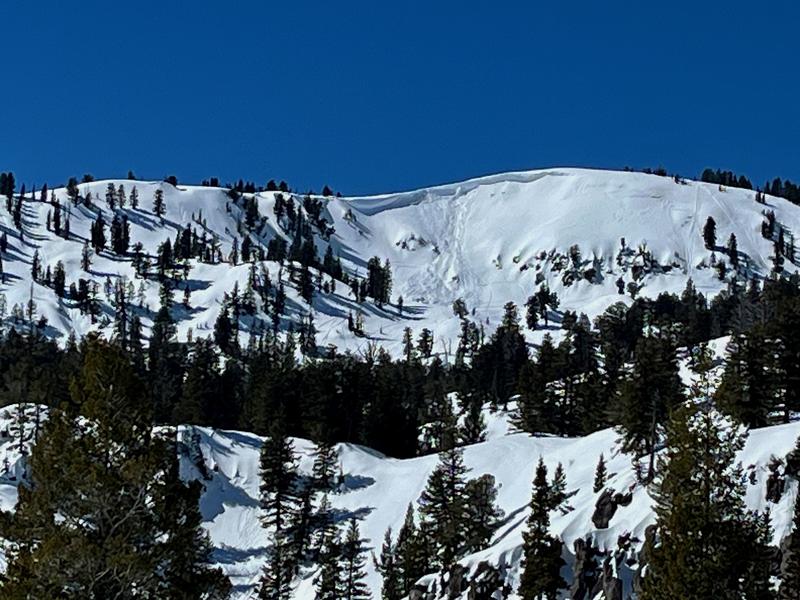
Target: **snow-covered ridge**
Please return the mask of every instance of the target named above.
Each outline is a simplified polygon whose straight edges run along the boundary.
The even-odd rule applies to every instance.
[[[391,261],[393,279],[392,301],[404,297],[404,310],[356,303],[344,284],[315,295],[313,302],[318,345],[357,350],[374,341],[399,355],[403,329],[410,326],[416,335],[424,326],[435,332],[435,352],[445,353],[453,346],[461,325],[450,309],[454,299],[463,298],[472,318],[491,332],[499,321],[506,301],[522,304],[544,281],[559,295],[562,309],[597,315],[615,301],[631,302],[630,294],[618,294],[618,280],[626,286],[635,279],[640,295],[654,296],[663,291],[680,292],[691,277],[700,291],[712,296],[727,285],[710,266],[713,260],[727,259],[722,250],[731,232],[737,235],[742,275],[760,277],[770,272],[773,242],[760,236],[764,211],[774,211],[778,225],[789,235],[800,227],[800,207],[768,195],[766,205],[756,203],[752,191],[638,173],[565,168],[502,174],[409,192],[357,198],[319,198],[324,204],[322,215],[335,232],[327,239],[316,231],[315,243],[321,259],[329,245],[349,272],[364,277],[370,256]],[[94,257],[88,274],[80,269],[83,241],[99,211],[110,224],[113,214],[104,200],[108,180],[79,185],[82,196],[91,191],[96,207],[73,206],[62,188],[54,192],[60,203],[69,208],[72,240],[65,240],[46,228],[46,216],[53,206],[27,195],[23,213],[23,239],[19,241],[9,213],[0,209],[0,229],[8,234],[9,246],[2,263],[7,276],[0,290],[6,297],[6,322],[13,305],[26,306],[32,294],[39,315],[48,318],[47,335],[63,338],[73,329],[79,335],[98,329],[110,335],[114,306],[102,290],[121,276],[132,282],[146,327],[158,306],[158,281],[135,279],[130,260],[106,252]],[[288,239],[288,232],[274,214],[275,192],[255,194],[260,218],[254,230],[244,227],[244,208],[232,202],[223,189],[115,179],[129,194],[136,185],[140,207],[116,209],[129,218],[131,243],[142,242],[144,252],[154,257],[161,241],[175,238],[179,228],[192,224],[198,235],[217,236],[223,257],[248,234],[256,246],[266,246],[273,237]],[[187,284],[191,291],[190,308],[176,307],[174,314],[182,340],[191,328],[194,335],[210,335],[224,296],[236,282],[245,289],[250,265],[206,264],[191,260]],[[95,281],[100,288],[101,318],[94,324],[68,300],[59,302],[52,290],[31,282],[31,262],[37,249],[43,268],[64,262],[68,285],[83,277]],[[285,328],[291,320],[297,321],[310,309],[290,284]],[[701,231],[708,215],[717,222],[717,250],[705,249]],[[366,337],[356,337],[347,328],[347,313],[363,312]],[[153,194],[163,189],[167,211],[162,221],[152,213]],[[263,266],[275,283],[279,264],[266,261]],[[244,323],[242,341],[246,343],[248,326]],[[528,335],[536,342],[542,331]],[[174,299],[180,305],[180,285]],[[787,259],[786,269],[796,269]]]

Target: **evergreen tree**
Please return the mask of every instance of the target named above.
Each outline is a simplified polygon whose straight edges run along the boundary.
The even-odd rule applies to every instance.
[[[154,214],[160,218],[162,218],[166,211],[166,208],[164,200],[164,194],[162,188],[157,188],[154,194],[153,205],[153,210]]]
[[[274,528],[276,539],[281,537],[287,529],[298,506],[297,490],[298,478],[296,459],[292,443],[286,435],[283,416],[276,416],[271,423],[268,437],[262,446],[260,456],[260,504],[264,514],[262,520],[263,526]]]
[[[741,466],[735,463],[736,454],[744,444],[744,431],[730,420],[723,417],[710,405],[707,398],[695,396],[696,403],[685,405],[676,410],[667,432],[667,450],[659,465],[659,475],[655,485],[657,542],[649,553],[650,558],[643,584],[642,600],[654,600],[679,598],[768,598],[769,591],[759,573],[763,573],[764,553],[758,549],[764,545],[759,520],[746,511],[744,503],[744,487]]]
[[[430,554],[426,551],[429,549],[428,540],[423,539],[424,534],[416,527],[413,504],[409,504],[402,527],[398,533],[395,551],[401,595],[405,596],[409,594],[413,585],[429,570],[428,558]]]
[[[449,568],[461,552],[465,543],[466,495],[465,491],[467,470],[463,462],[463,451],[458,448],[451,448],[439,454],[439,463],[429,477],[426,486],[420,497],[420,513],[422,517],[422,528],[430,538],[430,543],[435,549],[434,563],[442,568]]]
[[[71,403],[51,412],[34,447],[30,461],[31,485],[19,487],[19,502],[2,536],[11,542],[7,571],[0,587],[3,598],[140,598],[219,599],[227,597],[230,583],[218,571],[208,569],[210,545],[200,525],[201,520],[197,506],[199,491],[197,485],[185,485],[178,479],[176,448],[168,433],[155,433],[143,386],[121,349],[92,338],[85,346],[82,365],[70,387]]]
[[[371,596],[368,588],[364,581],[366,576],[365,567],[365,560],[363,553],[362,542],[356,518],[352,517],[349,522],[347,532],[341,548],[341,570],[342,576],[341,599],[346,600],[368,600]]]
[[[703,233],[703,237],[706,248],[710,250],[714,250],[716,246],[716,223],[713,217],[709,216],[704,226]]]
[[[266,563],[265,563],[257,589],[257,600],[289,600],[292,595],[292,584],[294,572],[293,556],[287,540],[281,536],[276,536]]]
[[[518,593],[523,600],[555,600],[559,595],[559,591],[567,586],[559,571],[564,563],[561,554],[562,542],[549,533],[549,514],[552,504],[552,499],[547,480],[547,469],[540,457],[534,478],[532,498],[530,504],[530,514],[527,521],[527,527],[523,535],[523,556],[522,571]]]
[[[737,240],[735,234],[731,232],[728,242],[727,247],[727,251],[731,265],[734,269],[738,269],[739,261]]]
[[[472,399],[467,403],[466,411],[463,418],[463,421],[459,429],[459,439],[462,445],[476,444],[485,441],[486,435],[486,426],[483,414],[483,408],[480,402]]]
[[[487,548],[491,539],[503,516],[503,511],[496,506],[497,489],[495,485],[495,477],[489,474],[484,474],[477,478],[469,480],[465,487],[466,508],[465,514],[466,541],[465,545],[469,552],[475,552]]]
[[[746,333],[732,335],[726,349],[727,353],[723,375],[715,396],[720,409],[749,427],[761,427],[768,424],[770,413],[776,408],[778,379],[775,367],[775,346],[762,325],[756,325]]]
[[[780,600],[796,600],[800,599],[800,501],[795,498],[793,522],[793,530],[789,537],[789,542],[787,548],[788,557],[783,566],[779,594]]]
[[[593,485],[593,489],[594,493],[598,493],[605,488],[607,477],[607,473],[606,466],[603,454],[601,452],[595,472],[595,477]]]
[[[131,208],[135,210],[136,209],[138,209],[138,191],[135,185],[131,188],[130,199]]]
[[[648,457],[649,462],[645,476],[646,481],[652,480],[655,470],[655,454],[659,446],[668,414],[682,399],[682,384],[680,380],[673,341],[669,337],[652,335],[640,339],[636,346],[635,359],[632,369],[621,384],[621,389],[612,411],[622,437],[622,447],[625,452],[633,453],[635,458]]]
[[[400,575],[397,562],[396,550],[392,540],[392,531],[390,526],[385,533],[385,534],[380,556],[375,562],[376,568],[382,577],[382,581],[381,596],[382,600],[400,600],[404,595],[400,582]]]
[[[317,600],[341,600],[343,591],[343,576],[340,563],[342,547],[341,541],[337,534],[334,537],[327,541],[321,549],[318,563],[320,568],[314,580]]]
[[[320,441],[317,445],[312,471],[312,475],[315,487],[322,491],[328,491],[333,488],[338,460],[338,451],[334,445],[326,441]]]

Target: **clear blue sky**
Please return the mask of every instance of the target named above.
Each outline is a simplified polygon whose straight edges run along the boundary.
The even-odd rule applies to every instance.
[[[797,40],[800,12],[797,2],[544,2],[381,2],[156,1],[118,2],[83,0],[77,2],[4,0],[0,5],[3,93],[0,102],[0,170],[14,170],[20,182],[60,184],[70,175],[123,176],[132,168],[143,179],[175,174],[184,182],[218,175],[223,181],[285,179],[296,189],[320,189],[325,182],[347,194],[406,189],[499,171],[555,165],[663,167],[692,176],[708,165],[743,172],[759,184],[774,175],[800,180],[800,87]]]

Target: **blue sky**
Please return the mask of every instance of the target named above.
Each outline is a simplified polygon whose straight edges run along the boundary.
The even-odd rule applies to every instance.
[[[285,179],[296,189],[320,188],[327,183],[346,194],[406,189],[500,171],[554,165],[664,167],[691,176],[709,165],[743,172],[759,183],[774,175],[800,180],[800,127],[797,35],[800,12],[796,2],[577,2],[332,2],[202,1],[77,2],[4,0],[0,6],[3,91],[0,103],[0,170],[12,170],[26,183],[62,183],[69,175],[124,176],[132,168],[140,177],[155,178],[173,173],[186,182],[218,175],[223,181]]]

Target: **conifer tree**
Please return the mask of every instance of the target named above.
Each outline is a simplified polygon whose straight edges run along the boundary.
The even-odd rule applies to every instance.
[[[314,580],[316,593],[315,598],[318,600],[341,600],[343,592],[343,576],[340,563],[342,547],[341,541],[338,535],[336,535],[328,540],[321,549],[318,562],[320,567],[318,572]]]
[[[371,596],[368,588],[364,581],[366,576],[362,542],[356,518],[352,517],[349,522],[345,538],[341,548],[341,568],[342,578],[341,599],[346,600],[368,600]]]
[[[160,218],[162,218],[166,211],[166,206],[165,206],[163,190],[161,188],[157,188],[154,194],[153,206],[153,210],[154,214]]]
[[[704,226],[703,233],[703,237],[706,249],[713,250],[716,246],[716,223],[713,217],[709,216]]]
[[[612,411],[622,436],[622,446],[624,451],[634,454],[635,459],[648,456],[649,462],[645,476],[646,481],[652,480],[655,470],[655,454],[663,434],[663,429],[669,413],[682,399],[682,383],[679,376],[673,340],[667,337],[651,335],[640,339],[636,346],[635,358],[632,370],[622,382],[620,392]]]
[[[599,458],[595,472],[595,477],[593,485],[593,490],[595,494],[603,490],[605,487],[607,477],[607,473],[606,466],[603,454],[601,453]]]
[[[483,408],[480,402],[471,398],[467,405],[462,424],[459,429],[459,439],[460,443],[466,445],[479,443],[485,440],[486,436],[486,426],[483,414]]]
[[[793,522],[793,530],[789,537],[789,542],[787,547],[788,557],[783,566],[779,595],[780,600],[796,600],[800,599],[800,501],[796,498],[795,500]]]
[[[298,507],[297,489],[298,479],[297,465],[293,445],[286,435],[283,416],[278,415],[273,420],[270,426],[267,439],[262,446],[260,456],[260,505],[264,512],[262,525],[274,528],[276,539],[281,537],[288,527]]]
[[[130,197],[131,208],[136,209],[138,209],[138,191],[135,185],[134,185],[131,190]]]
[[[400,584],[400,576],[398,568],[396,550],[392,540],[392,531],[390,526],[385,533],[380,556],[375,562],[376,568],[382,577],[381,596],[382,600],[401,600],[404,594]]]
[[[7,569],[0,588],[3,598],[139,598],[220,599],[227,597],[230,583],[217,571],[208,568],[210,546],[202,527],[198,509],[199,487],[182,483],[178,478],[176,447],[168,432],[155,432],[143,385],[120,348],[92,338],[86,343],[82,363],[70,387],[71,403],[52,410],[31,453],[31,485],[19,487],[19,502],[2,535],[11,543]]]
[[[751,328],[747,333],[733,334],[726,348],[727,353],[723,375],[715,397],[720,409],[749,427],[760,427],[768,424],[770,414],[776,407],[778,377],[775,368],[776,347],[763,325],[758,324]]]
[[[424,534],[416,527],[413,504],[409,504],[402,527],[398,533],[395,549],[396,560],[398,568],[399,585],[403,596],[408,595],[412,586],[428,571],[428,551],[429,545],[428,540],[422,538]]]
[[[276,536],[266,563],[265,563],[257,589],[257,600],[290,600],[292,593],[292,583],[294,575],[294,565],[288,540],[282,536]]]
[[[561,554],[562,542],[549,533],[549,514],[552,504],[552,499],[547,480],[547,469],[540,456],[534,479],[532,498],[530,504],[530,514],[527,521],[527,527],[524,534],[522,573],[518,593],[523,600],[555,600],[559,595],[559,591],[567,586],[559,571],[564,563]]]
[[[326,440],[318,442],[312,469],[312,475],[316,489],[323,491],[328,491],[333,488],[336,472],[336,468],[338,460],[338,452],[335,446]]]
[[[739,261],[737,240],[735,234],[731,232],[728,242],[727,247],[727,251],[731,265],[734,269],[738,269]]]
[[[747,512],[744,502],[744,484],[741,465],[736,462],[736,455],[743,447],[746,434],[744,429],[719,413],[713,406],[710,395],[713,388],[711,354],[702,346],[693,366],[695,376],[691,389],[691,401],[675,410],[667,429],[667,448],[659,460],[659,474],[654,486],[657,538],[649,553],[649,562],[643,584],[642,600],[663,600],[681,597],[716,598],[763,598],[767,592],[762,578],[764,555],[759,549],[763,544],[762,521]]]
[[[439,463],[429,477],[425,488],[420,497],[420,513],[422,517],[422,528],[430,538],[430,543],[435,549],[435,564],[443,568],[449,568],[462,550],[465,540],[466,497],[465,492],[467,469],[463,462],[463,449],[452,447],[439,455]]]
[[[503,516],[503,511],[496,506],[497,489],[495,485],[495,477],[489,474],[485,474],[468,481],[465,487],[466,506],[464,526],[466,530],[465,537],[465,546],[471,553],[488,547],[490,541]]]

